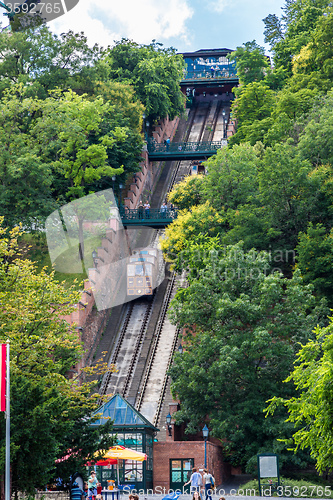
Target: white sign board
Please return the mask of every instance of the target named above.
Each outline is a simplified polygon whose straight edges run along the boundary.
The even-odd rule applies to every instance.
[[[259,474],[260,478],[271,477],[278,477],[277,458],[277,456],[260,456],[259,459]]]

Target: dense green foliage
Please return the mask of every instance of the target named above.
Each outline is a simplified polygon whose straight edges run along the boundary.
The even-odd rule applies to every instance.
[[[168,115],[172,119],[176,116],[182,114],[184,109],[184,96],[179,87],[179,82],[183,75],[184,61],[181,55],[177,55],[175,49],[170,48],[168,49],[161,48],[161,44],[152,42],[150,45],[140,45],[128,39],[123,39],[108,50],[104,61],[110,72],[110,77],[117,81],[131,83],[141,101],[144,105],[146,109],[148,119],[153,122],[159,118],[164,118]]]
[[[71,313],[81,294],[71,289],[67,289],[44,270],[37,272],[34,264],[19,254],[17,244],[18,229],[9,232],[1,228],[0,235],[0,276],[1,288],[0,297],[2,306],[1,313],[0,343],[10,341],[11,395],[11,465],[13,490],[33,493],[36,487],[42,488],[60,474],[66,481],[76,468],[82,471],[87,460],[92,458],[97,450],[106,450],[112,443],[110,436],[110,424],[96,430],[90,426],[90,414],[98,408],[98,394],[91,396],[93,384],[85,382],[83,371],[80,379],[69,379],[68,377],[82,357],[83,349],[74,326],[70,327],[64,317]],[[4,414],[0,416],[0,469],[4,470],[5,452],[5,423]],[[71,460],[56,464],[56,460],[68,454],[70,449],[72,454]]]
[[[329,382],[333,365],[330,354],[331,327],[327,315],[333,306],[332,241],[333,219],[332,178],[332,125],[333,65],[332,38],[333,14],[330,2],[323,0],[286,0],[282,18],[271,15],[264,20],[266,41],[272,46],[274,67],[268,67],[264,52],[254,41],[237,48],[231,57],[235,58],[241,86],[234,90],[236,97],[232,105],[232,112],[238,128],[228,145],[207,161],[208,175],[195,181],[186,180],[174,189],[169,198],[182,209],[179,219],[169,226],[161,247],[176,272],[188,271],[188,287],[178,291],[173,302],[172,319],[184,328],[183,341],[185,350],[182,355],[177,354],[171,372],[173,393],[181,402],[181,410],[175,415],[178,422],[186,423],[188,432],[194,433],[206,422],[213,436],[219,438],[232,463],[244,465],[247,470],[253,470],[257,452],[278,451],[284,464],[303,464],[314,459],[319,470],[333,469],[330,432],[326,441],[324,436],[331,424],[332,404]],[[270,416],[263,418],[268,399],[272,400]],[[290,452],[293,442],[297,453]]]
[[[294,423],[297,429],[293,436],[293,442],[296,449],[310,448],[312,457],[316,460],[317,468],[321,472],[332,468],[333,435],[332,428],[332,413],[333,399],[332,395],[333,359],[332,355],[333,329],[333,322],[331,317],[330,324],[325,328],[315,328],[316,338],[303,345],[297,357],[297,364],[293,371],[288,378],[287,382],[293,381],[300,393],[297,397],[286,399],[279,397],[272,398],[267,411],[273,413],[283,405],[288,409],[289,415],[288,420]],[[287,444],[291,445],[289,440]]]

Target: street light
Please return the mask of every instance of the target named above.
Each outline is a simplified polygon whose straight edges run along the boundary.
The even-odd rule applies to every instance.
[[[122,205],[122,201],[121,197],[122,195],[122,191],[124,187],[125,186],[121,183],[120,185],[119,183],[119,209],[120,209]]]
[[[166,417],[166,423],[168,431],[170,438],[172,435],[172,428],[171,421],[172,417],[170,413],[168,413],[168,415]]]
[[[97,261],[98,255],[95,249],[94,249],[92,253],[93,261],[95,269],[96,267],[97,269]]]
[[[112,176],[111,178],[113,183],[113,194],[115,189],[115,184],[116,176]]]
[[[225,125],[224,129],[225,131],[225,138],[227,138],[227,126],[228,120],[226,117],[224,121]]]
[[[204,458],[205,468],[207,468],[207,441],[209,433],[209,430],[206,424],[205,425],[203,429],[202,428],[203,435],[205,442]]]
[[[181,355],[183,352],[183,348],[181,344],[180,344],[178,348],[178,351]]]

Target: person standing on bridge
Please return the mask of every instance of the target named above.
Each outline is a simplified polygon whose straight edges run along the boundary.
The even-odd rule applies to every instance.
[[[170,142],[170,137],[168,137],[165,142],[166,144],[166,148],[168,152],[169,150],[170,144],[171,140]]]
[[[148,199],[144,205],[145,213],[145,218],[150,218],[150,205],[148,201]]]
[[[138,206],[138,213],[139,219],[143,219],[143,213],[144,207],[142,201],[143,200],[140,200]]]
[[[163,203],[160,210],[162,215],[162,217],[166,217],[166,212],[168,211],[168,207],[166,203],[167,202],[163,202]]]

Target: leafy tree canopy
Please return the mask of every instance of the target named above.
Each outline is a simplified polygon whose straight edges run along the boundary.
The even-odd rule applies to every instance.
[[[96,45],[90,49],[87,43],[87,39],[83,33],[76,34],[71,31],[57,36],[50,31],[47,25],[43,25],[16,32],[8,33],[2,32],[0,38],[0,52],[1,56],[0,67],[0,91],[2,92],[13,84],[21,83],[30,85],[25,87],[26,95],[33,95],[42,98],[47,98],[49,90],[59,87],[66,89],[71,88],[79,92],[93,92],[93,81],[97,79],[96,73],[97,69],[96,63],[101,57],[102,49]]]
[[[22,85],[17,86],[7,93],[0,103],[1,115],[0,123],[1,147],[2,151],[0,165],[0,205],[7,224],[12,225],[22,221],[30,228],[32,219],[41,221],[59,205],[67,200],[83,196],[93,191],[110,187],[111,176],[125,174],[136,170],[140,158],[142,139],[139,131],[142,106],[131,98],[120,97],[128,90],[117,83],[113,89],[112,85],[101,87],[101,92],[114,97],[114,103],[101,95],[97,97],[80,96],[72,91],[63,93],[59,90],[53,91],[51,96],[44,99],[24,97],[24,89]],[[126,111],[122,115],[122,104]]]
[[[286,383],[293,382],[298,391],[298,395],[289,399],[276,396],[270,400],[267,410],[268,415],[274,414],[283,406],[287,409],[289,414],[288,421],[294,424],[293,438],[286,440],[289,448],[293,446],[295,450],[308,448],[316,462],[316,466],[319,472],[329,471],[333,469],[332,453],[333,449],[332,418],[332,409],[333,403],[331,385],[333,373],[332,345],[333,333],[333,323],[331,317],[329,325],[323,328],[317,326],[314,331],[315,337],[311,339],[302,347],[297,356],[297,363],[290,375],[286,378]]]
[[[276,448],[275,437],[289,435],[289,430],[282,427],[283,412],[272,421],[265,420],[263,412],[268,395],[294,394],[291,384],[283,385],[282,381],[290,371],[299,343],[307,340],[312,327],[317,324],[320,317],[320,309],[316,309],[311,287],[303,284],[298,272],[290,280],[284,279],[280,273],[269,274],[270,265],[268,253],[262,252],[245,252],[241,244],[225,247],[218,245],[209,248],[207,242],[202,245],[194,243],[187,245],[187,253],[192,255],[187,261],[190,271],[188,275],[189,287],[178,291],[172,303],[172,319],[185,329],[183,342],[184,352],[176,355],[171,371],[173,395],[181,401],[181,409],[175,414],[178,423],[186,422],[188,433],[195,433],[203,421],[207,421],[212,435],[222,440],[225,453],[233,464],[244,464],[260,450]],[[282,459],[287,460],[286,453]]]
[[[55,281],[53,275],[43,270],[37,274],[34,264],[17,253],[17,239],[21,231],[15,228],[9,232],[1,227],[0,250],[1,259],[0,268],[1,291],[0,296],[2,306],[0,314],[1,318],[0,338],[1,342],[10,341],[12,403],[11,438],[11,465],[13,490],[26,492],[32,494],[36,487],[43,488],[47,482],[52,481],[60,472],[65,481],[77,466],[82,471],[87,460],[92,459],[95,452],[100,449],[105,451],[112,443],[110,436],[110,424],[96,430],[91,427],[90,415],[97,407],[99,395],[91,395],[93,384],[76,379],[67,379],[68,375],[80,360],[83,353],[82,346],[74,326],[70,327],[63,317],[73,312],[74,304],[78,303],[81,295]],[[5,454],[5,419],[1,414],[0,425],[0,468],[4,470]],[[56,464],[56,460],[68,454],[71,449],[72,459],[68,462]]]
[[[316,27],[318,22],[326,12],[330,4],[329,0],[287,0],[283,9],[283,14],[280,19],[275,15],[269,15],[263,20],[265,24],[265,42],[270,44],[274,55],[274,62],[275,66],[281,66],[288,70],[291,75],[292,64],[292,60],[310,40],[313,31]]]
[[[184,109],[184,96],[180,89],[179,83],[183,76],[184,62],[181,55],[177,55],[175,49],[171,48],[162,48],[161,44],[153,42],[149,45],[140,45],[128,39],[124,38],[107,51],[104,61],[109,66],[110,78],[132,84],[138,97],[145,107],[147,117],[152,121],[168,116],[172,119],[177,115],[182,114]]]
[[[236,61],[237,74],[241,85],[246,85],[255,81],[263,80],[265,76],[265,71],[269,65],[264,53],[264,48],[260,47],[254,40],[251,42],[247,42],[228,55],[228,59]]]

